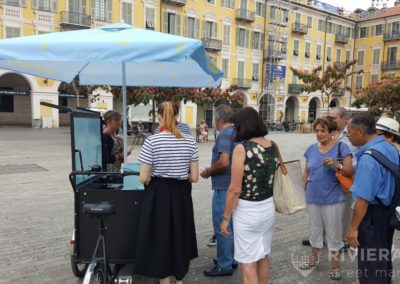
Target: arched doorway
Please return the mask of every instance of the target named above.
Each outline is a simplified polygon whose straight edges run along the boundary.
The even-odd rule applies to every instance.
[[[298,122],[299,118],[299,102],[297,97],[291,96],[286,100],[285,107],[285,117],[286,121],[291,122],[293,121]]]
[[[336,107],[340,107],[340,101],[339,103],[338,99],[332,99],[329,105],[330,110],[331,109]]]
[[[261,97],[259,107],[259,112],[264,122],[268,123],[272,123],[274,122],[275,104],[275,98],[270,94],[265,94]]]
[[[316,97],[315,97],[310,100],[308,110],[308,121],[309,123],[313,123],[314,122],[316,118],[320,116],[320,100]]]
[[[16,73],[6,73],[0,77],[0,124],[5,125],[21,125],[32,126],[32,100],[31,87],[27,79],[21,75]]]

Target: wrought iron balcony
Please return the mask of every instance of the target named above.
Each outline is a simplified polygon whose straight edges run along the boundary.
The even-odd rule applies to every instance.
[[[87,15],[83,14],[65,11],[61,11],[61,20],[60,25],[65,28],[67,27],[84,28],[90,28],[91,24],[91,17]]]
[[[206,49],[212,51],[221,51],[222,47],[222,41],[217,39],[209,38],[202,38],[202,40],[204,44]]]
[[[237,20],[241,20],[247,22],[254,22],[255,20],[255,12],[244,9],[236,9],[236,18]]]
[[[164,3],[174,4],[175,5],[184,6],[186,4],[186,0],[163,0]]]
[[[249,89],[252,87],[252,81],[251,79],[235,78],[233,80],[233,85],[236,85],[238,88]]]
[[[307,25],[306,25],[299,23],[293,23],[292,26],[292,32],[297,33],[303,34],[307,34],[308,33],[308,29]]]
[[[385,70],[400,69],[400,61],[389,61],[391,62],[386,61],[384,62],[382,62],[382,69]]]
[[[391,32],[393,33],[388,33],[384,34],[384,41],[399,40],[400,40],[400,32],[395,33]]]
[[[349,37],[345,35],[337,34],[335,36],[335,41],[336,43],[340,43],[347,44],[349,39]]]
[[[302,90],[303,85],[301,84],[288,84],[288,93],[292,93],[299,94],[303,91]]]

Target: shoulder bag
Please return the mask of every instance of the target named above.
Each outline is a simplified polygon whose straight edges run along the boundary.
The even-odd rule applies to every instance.
[[[276,212],[287,215],[295,213],[306,208],[307,207],[305,199],[303,180],[301,174],[300,161],[298,160],[286,162],[283,162],[279,149],[276,143],[272,142],[277,152],[278,156],[278,161],[279,163],[275,173],[275,176],[273,188],[273,199],[275,204]],[[288,172],[288,167],[292,169],[293,167],[293,171]],[[293,178],[297,182],[293,184]]]
[[[343,191],[346,193],[348,193],[353,183],[354,179],[354,175],[353,175],[350,177],[344,176],[340,170],[337,170],[335,174],[341,186]],[[343,158],[341,152],[341,147],[342,142],[339,142],[338,145],[338,149],[337,162],[343,165]]]

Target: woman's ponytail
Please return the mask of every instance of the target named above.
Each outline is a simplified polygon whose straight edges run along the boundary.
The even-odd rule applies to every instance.
[[[161,103],[158,109],[158,113],[163,116],[164,123],[164,127],[168,130],[173,134],[174,134],[176,138],[183,138],[181,132],[177,129],[176,124],[176,120],[174,111],[173,106],[171,102],[168,101],[166,102]]]

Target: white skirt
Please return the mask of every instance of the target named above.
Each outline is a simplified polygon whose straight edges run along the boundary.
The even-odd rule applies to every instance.
[[[235,260],[241,263],[253,263],[263,258],[270,253],[273,231],[273,226],[275,218],[275,206],[272,197],[262,201],[248,201],[240,199],[233,213],[234,249],[234,256]]]

